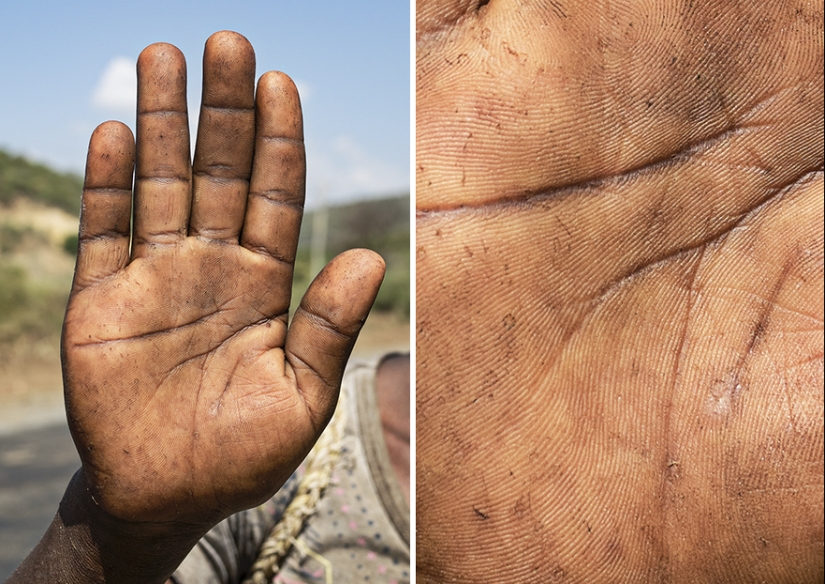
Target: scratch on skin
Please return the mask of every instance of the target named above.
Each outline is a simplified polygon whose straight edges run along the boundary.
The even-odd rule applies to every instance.
[[[787,280],[790,273],[796,262],[796,255],[785,263],[779,277],[768,296],[761,302],[760,313],[752,329],[748,339],[747,349],[739,360],[733,374],[734,391],[731,397],[735,399],[741,389],[740,379],[743,371],[758,345],[764,337],[770,325],[771,316],[777,304],[778,297]]]
[[[489,519],[489,514],[484,512],[477,508],[477,507],[473,506],[472,508],[477,517],[485,521]]]
[[[675,398],[677,387],[680,381],[689,333],[690,323],[693,317],[693,312],[699,292],[695,289],[699,272],[704,259],[707,246],[703,245],[698,251],[698,255],[690,272],[687,288],[687,301],[686,310],[675,361],[671,386],[671,397],[665,416],[665,433],[668,443],[668,452],[666,453],[667,467],[671,469],[675,454],[672,447],[671,430],[672,405]]]
[[[693,312],[700,292],[696,289],[698,276],[705,257],[707,245],[702,245],[699,249],[696,258],[688,276],[686,289],[687,299],[684,320],[675,361],[671,386],[671,398],[667,405],[664,414],[666,449],[664,461],[665,466],[660,487],[660,511],[662,538],[655,542],[659,556],[663,558],[670,558],[672,553],[668,546],[670,539],[667,533],[672,523],[667,513],[671,509],[669,492],[674,486],[674,481],[680,477],[680,462],[671,432],[673,414],[672,410],[678,384],[680,383],[681,374],[687,348],[691,321],[693,317]],[[669,560],[662,568],[669,571]]]
[[[724,419],[730,414],[740,395],[746,387],[743,383],[743,376],[748,364],[760,343],[764,338],[770,326],[771,317],[776,306],[780,292],[785,285],[789,275],[797,260],[798,254],[786,262],[780,274],[770,292],[761,301],[758,315],[748,336],[746,347],[730,372],[726,377],[718,378],[712,384],[706,404],[708,412]]]

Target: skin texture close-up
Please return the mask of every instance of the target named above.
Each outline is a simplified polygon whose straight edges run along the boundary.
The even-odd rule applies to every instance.
[[[417,566],[419,582],[789,582],[823,582],[823,10],[821,2],[610,2],[502,0],[475,2],[424,0],[418,4],[416,86],[417,162]]]

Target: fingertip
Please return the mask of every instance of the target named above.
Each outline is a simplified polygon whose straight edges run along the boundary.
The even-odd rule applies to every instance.
[[[353,249],[336,256],[316,277],[301,302],[301,308],[311,314],[320,315],[339,332],[349,336],[356,335],[362,326],[373,304],[383,279],[385,271],[385,262],[379,254],[365,249]]]
[[[279,98],[295,104],[300,108],[300,98],[298,89],[296,83],[285,73],[273,70],[263,73],[258,82],[258,95],[262,94],[271,98]]]
[[[125,124],[119,121],[114,120],[110,120],[99,124],[92,134],[92,140],[99,139],[109,139],[134,140],[133,134],[130,128]]]
[[[183,54],[176,46],[166,43],[155,43],[145,48],[138,57],[137,65],[138,85],[138,114],[165,111],[185,112],[187,108],[186,99],[186,62]]]
[[[292,92],[298,94],[297,86],[290,76],[283,72],[275,70],[264,72],[259,81],[259,89],[263,88],[272,91],[281,91]]]
[[[168,62],[185,61],[182,51],[172,44],[163,42],[157,42],[149,45],[142,50],[137,61],[137,69],[140,70],[147,67],[151,67],[163,62]]]
[[[371,278],[375,286],[380,286],[386,267],[386,263],[381,255],[369,249],[356,248],[344,252],[335,257],[333,261],[336,265],[336,269],[342,269],[346,271],[345,279],[348,277],[354,277],[359,274],[356,279],[362,282],[364,278]]]
[[[205,44],[203,60],[203,105],[230,108],[246,109],[254,107],[255,70],[256,66],[255,53],[251,44],[243,35],[230,31],[221,31],[212,35]]]
[[[257,88],[257,108],[259,113],[265,116],[261,121],[263,127],[276,127],[287,137],[303,141],[302,110],[298,88],[292,79],[283,72],[275,71],[268,71],[260,77]]]
[[[149,44],[141,51],[141,55],[150,55],[156,52],[165,52],[170,51],[178,54],[182,56],[182,52],[179,48],[174,45],[170,43],[161,41]]]
[[[208,38],[205,44],[206,49],[216,49],[220,50],[222,46],[234,50],[252,50],[252,46],[249,40],[243,35],[237,32],[228,30],[222,30],[214,33]]]
[[[131,188],[135,157],[135,141],[131,129],[123,123],[116,121],[108,121],[99,125],[91,135],[86,163],[86,172],[84,184],[84,189],[107,188]]]

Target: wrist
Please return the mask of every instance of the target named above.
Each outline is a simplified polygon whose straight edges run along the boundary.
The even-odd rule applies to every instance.
[[[116,582],[120,584],[163,584],[206,531],[207,527],[173,524],[159,525],[147,523],[128,522],[111,517],[98,506],[89,490],[82,468],[72,478],[60,504],[58,512],[42,540],[6,584],[50,582],[77,584],[99,584]]]

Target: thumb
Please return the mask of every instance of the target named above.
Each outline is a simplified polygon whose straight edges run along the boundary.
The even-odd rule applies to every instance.
[[[298,388],[312,417],[313,426],[320,432],[331,416],[335,406],[344,369],[353,346],[374,302],[384,275],[385,267],[383,259],[376,253],[361,248],[339,254],[316,277],[305,294],[290,326],[285,345],[285,356],[288,368],[292,367]]]

